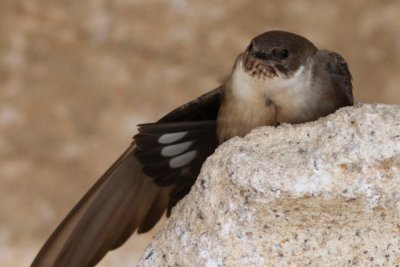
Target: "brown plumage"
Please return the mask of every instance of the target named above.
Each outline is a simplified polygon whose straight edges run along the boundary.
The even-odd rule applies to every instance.
[[[234,136],[243,136],[257,126],[307,122],[329,114],[341,107],[353,104],[351,78],[346,62],[339,54],[325,50],[319,50],[309,41],[303,37],[291,33],[279,31],[270,31],[254,38],[244,53],[240,54],[235,63],[232,73],[224,85],[174,110],[155,123],[139,125],[139,131],[131,145],[86,194],[72,210],[50,237],[33,262],[31,267],[80,267],[93,266],[101,260],[107,252],[123,244],[134,231],[146,232],[154,226],[166,210],[168,216],[173,206],[189,192],[196,179],[202,164],[220,143]]]

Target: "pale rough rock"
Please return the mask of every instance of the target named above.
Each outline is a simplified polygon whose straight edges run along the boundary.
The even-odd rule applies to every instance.
[[[334,114],[311,123],[258,128],[244,138],[235,138],[221,146],[206,162],[198,179],[189,195],[177,205],[167,225],[157,234],[139,262],[139,266],[354,266],[394,266],[400,263],[400,106],[360,104],[356,107],[343,108]]]
[[[136,124],[154,121],[176,107],[218,86],[231,69],[236,56],[246,48],[250,39],[261,32],[274,29],[288,30],[305,36],[318,46],[340,52],[348,62],[354,79],[354,93],[361,101],[400,104],[400,15],[399,0],[372,1],[358,0],[315,1],[305,0],[274,1],[212,0],[191,1],[185,0],[92,0],[80,1],[58,0],[0,1],[0,267],[27,267],[50,234],[84,193],[127,147],[136,131]],[[130,238],[124,246],[108,254],[97,267],[126,267],[137,261],[154,232]]]

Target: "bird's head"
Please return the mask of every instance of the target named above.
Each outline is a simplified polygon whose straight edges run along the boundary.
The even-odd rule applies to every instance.
[[[285,78],[289,77],[298,70],[300,66],[304,65],[308,57],[316,53],[318,49],[314,45],[312,42],[301,36],[292,33],[281,31],[268,31],[254,38],[250,43],[244,53],[242,53],[238,63],[242,65],[244,71],[254,77],[261,79],[271,78],[278,76]]]

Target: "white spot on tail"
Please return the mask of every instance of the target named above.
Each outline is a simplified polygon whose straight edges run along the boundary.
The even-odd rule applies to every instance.
[[[165,157],[169,157],[178,155],[182,153],[188,149],[193,143],[192,141],[186,141],[188,142],[178,143],[180,144],[171,145],[164,147],[161,151],[161,155]]]
[[[172,143],[179,140],[185,136],[188,132],[177,132],[175,133],[171,133],[165,134],[159,137],[158,142],[162,144],[167,144]]]
[[[186,153],[185,153],[174,158],[169,161],[169,166],[172,168],[179,168],[184,166],[190,162],[196,157],[197,153],[197,151],[190,151]]]

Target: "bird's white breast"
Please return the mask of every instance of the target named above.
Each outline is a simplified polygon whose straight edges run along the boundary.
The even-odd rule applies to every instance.
[[[288,77],[283,74],[278,72],[278,76],[263,78],[255,77],[246,72],[240,63],[237,64],[232,75],[232,81],[231,88],[233,96],[239,101],[248,102],[254,102],[262,100],[267,102],[272,101],[278,108],[280,113],[279,116],[286,122],[296,121],[298,119],[293,119],[294,113],[301,115],[302,111],[306,112],[307,109],[315,102],[317,95],[313,90],[315,91],[312,84],[312,62],[309,60],[305,66],[300,66],[298,70]]]

